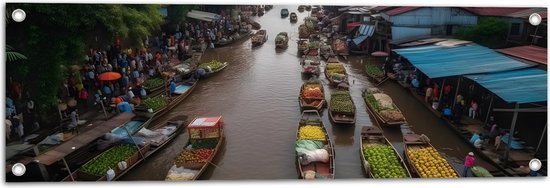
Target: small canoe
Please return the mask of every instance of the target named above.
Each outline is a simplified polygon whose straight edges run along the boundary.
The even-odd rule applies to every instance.
[[[295,145],[296,163],[298,171],[298,177],[301,179],[334,179],[335,169],[335,153],[332,141],[317,110],[306,110],[302,112],[300,123],[299,122]]]
[[[332,48],[333,48],[335,55],[339,55],[344,57],[345,59],[349,54],[349,50],[345,40],[337,38],[335,39],[334,39]]]
[[[380,128],[373,126],[363,126],[361,132],[360,154],[362,162],[363,169],[368,178],[411,178],[410,172],[406,166],[404,161],[398,153],[394,146],[387,139]],[[383,162],[374,160],[379,157],[387,160]],[[377,153],[376,150],[384,152]]]
[[[198,180],[202,174],[204,174],[210,165],[213,164],[214,158],[219,152],[224,141],[224,123],[222,115],[216,117],[198,117],[191,121],[191,122],[187,127],[187,131],[189,135],[189,140],[175,160],[173,165],[168,172],[165,181]]]
[[[349,92],[350,91],[334,91],[331,95],[329,106],[329,116],[331,121],[335,124],[351,125],[355,125],[356,118],[355,114],[356,108]]]
[[[329,57],[329,61],[327,61],[324,72],[325,76],[329,82],[330,86],[336,87],[340,84],[345,83],[343,84],[348,84],[348,82],[346,70],[343,64],[338,62],[331,62]]]
[[[324,89],[322,83],[318,80],[312,80],[305,83],[301,86],[299,100],[300,109],[303,110],[320,110],[325,106],[326,102],[324,94]]]
[[[297,14],[295,12],[291,12],[290,15],[290,22],[292,23],[296,23],[298,19]]]
[[[152,121],[154,121],[168,112],[184,100],[194,89],[198,81],[193,79],[191,79],[177,84],[176,89],[176,93],[172,93],[170,97],[162,95],[157,96],[153,98],[147,99],[143,101],[142,105],[135,107],[135,113],[139,115],[152,116]],[[146,100],[152,100],[151,104],[152,103],[158,103],[156,101],[163,101],[164,105],[160,107],[154,109],[148,110],[146,103],[150,103]],[[178,91],[178,87],[180,88]]]
[[[298,45],[298,50],[299,54],[301,54],[305,52],[307,49],[308,51],[309,41],[306,39],[300,39],[297,41]]]
[[[413,134],[404,134],[403,139],[405,158],[413,175],[417,177],[424,178],[456,178],[460,177],[458,171],[443,157],[441,155],[430,143],[428,138],[423,135]]]
[[[228,45],[234,42],[238,41],[247,37],[251,35],[250,34],[253,32],[250,30],[249,30],[245,32],[240,32],[237,34],[232,35],[229,39],[222,39],[218,41],[215,43],[215,47],[220,47]]]
[[[228,62],[224,62],[222,66],[216,69],[213,69],[211,70],[207,68],[202,70],[204,70],[204,75],[201,76],[205,78],[210,77],[217,73],[222,71],[223,70],[228,66]]]
[[[258,46],[263,44],[268,40],[268,36],[266,30],[264,29],[257,31],[251,38],[252,45],[253,47]]]
[[[289,12],[288,9],[284,8],[285,9],[281,9],[280,14],[281,14],[281,18],[287,18],[285,17],[289,16]]]
[[[305,9],[305,5],[299,5],[297,9],[301,14],[302,11],[303,13]]]
[[[281,49],[286,49],[288,47],[288,43],[289,39],[288,34],[287,32],[281,32],[275,37],[276,48]]]
[[[370,78],[375,84],[379,84],[383,82],[386,77],[384,73],[384,70],[380,67],[379,66],[366,64],[365,67],[366,73],[368,78]]]
[[[399,108],[393,103],[392,99],[388,95],[383,93],[379,91],[371,91],[363,90],[362,95],[367,107],[368,112],[373,116],[377,123],[381,126],[399,126],[406,123],[406,120]]]

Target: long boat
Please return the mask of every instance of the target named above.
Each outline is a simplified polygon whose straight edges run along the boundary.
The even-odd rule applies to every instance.
[[[375,126],[363,126],[361,131],[360,150],[360,155],[364,172],[369,178],[410,178],[412,177],[409,170],[395,148],[384,135],[381,129]],[[377,161],[378,156],[389,160]],[[384,152],[377,153],[376,150]]]
[[[338,124],[355,125],[356,118],[355,113],[356,115],[356,108],[352,99],[350,95],[349,91],[334,91],[331,95],[329,106],[329,115],[330,119],[333,123]]]
[[[332,62],[330,61],[330,57],[326,64],[324,74],[328,81],[330,86],[337,87],[338,85],[343,83],[348,84],[348,82],[346,70],[343,64],[338,62]]]
[[[439,153],[430,143],[428,138],[422,135],[414,134],[403,134],[403,139],[405,158],[413,175],[417,177],[426,178],[456,178],[460,177],[458,171],[443,157]]]
[[[261,45],[265,43],[268,39],[267,31],[264,29],[260,29],[262,30],[258,30],[251,38],[251,42],[253,47]]]
[[[308,39],[300,39],[297,41],[298,47],[298,53],[299,55],[303,53],[305,53],[306,49],[307,51],[308,49],[309,42]]]
[[[199,81],[192,79],[179,83],[176,87],[176,92],[171,94],[173,96],[169,97],[162,95],[147,100],[152,100],[151,103],[156,103],[157,100],[165,105],[155,108],[157,109],[152,109],[151,108],[152,112],[146,108],[148,101],[146,100],[143,101],[144,104],[139,106],[135,108],[135,113],[141,115],[145,114],[151,116],[152,116],[152,122],[165,114],[176,106],[184,100],[193,90],[198,82]],[[157,105],[153,104],[151,105]]]
[[[141,150],[135,152],[124,161],[126,165],[120,164],[122,165],[112,164],[118,166],[111,166],[110,168],[114,170],[115,173],[111,181],[117,180],[156,152],[163,148],[167,144],[180,134],[185,126],[184,122],[187,116],[177,116],[175,117],[152,126],[146,126],[149,136],[143,139],[147,144],[138,148]],[[86,169],[91,169],[94,167],[86,167],[86,165],[92,165],[95,161],[100,160],[101,154],[91,160],[79,169],[72,173],[73,174],[68,176],[62,181],[103,181],[108,180],[106,175],[100,176],[89,173]],[[142,132],[141,131],[137,134],[133,133],[133,139],[138,139],[135,136]],[[109,150],[102,153],[102,154],[106,155]]]
[[[332,141],[317,110],[304,110],[302,113],[298,128],[296,135],[296,141],[295,145],[296,149],[296,162],[298,173],[298,177],[301,179],[334,179],[335,169],[335,153]],[[320,157],[311,157],[313,153],[322,156]],[[310,148],[307,144],[309,144]]]
[[[286,49],[288,47],[288,43],[289,39],[288,34],[287,32],[281,32],[275,37],[276,48],[281,49]]]
[[[384,81],[385,78],[386,80],[386,74],[385,76],[384,71],[381,67],[374,65],[369,65],[368,62],[365,66],[366,73],[367,77],[371,79],[375,84],[379,84]]]
[[[292,23],[296,23],[298,19],[297,14],[295,12],[291,12],[290,15],[290,22]]]
[[[320,81],[318,80],[312,80],[305,83],[301,86],[299,100],[300,109],[303,110],[320,110],[325,106],[326,102],[324,95],[324,88]]]
[[[253,31],[249,30],[245,32],[238,32],[238,35],[234,36],[232,36],[236,34],[231,35],[232,39],[228,39],[222,40],[217,41],[215,44],[216,47],[222,47],[245,38],[249,36],[252,32]]]
[[[224,62],[222,66],[216,69],[209,71],[211,70],[205,69],[204,68],[205,72],[203,76],[203,77],[207,78],[205,77],[210,77],[217,73],[222,71],[223,70],[228,66],[228,62]]]
[[[373,116],[377,123],[381,126],[398,126],[406,123],[406,120],[399,108],[393,103],[392,99],[388,95],[376,90],[374,91],[362,90],[362,96],[367,107],[368,112]]]
[[[215,156],[219,152],[224,141],[224,122],[222,116],[215,117],[197,117],[187,126],[189,137],[188,141],[181,152],[175,160],[173,165],[168,172],[165,180],[168,181],[194,180],[198,180],[201,176],[213,162]]]

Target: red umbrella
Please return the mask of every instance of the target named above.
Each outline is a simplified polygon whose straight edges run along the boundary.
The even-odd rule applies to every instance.
[[[105,72],[103,73],[98,76],[100,80],[105,81],[109,81],[116,80],[121,78],[121,74],[116,72]]]
[[[370,54],[373,56],[380,57],[384,57],[388,56],[388,53],[381,51],[377,51]]]

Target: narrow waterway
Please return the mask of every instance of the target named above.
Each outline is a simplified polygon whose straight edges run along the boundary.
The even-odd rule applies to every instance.
[[[191,117],[223,115],[226,125],[225,131],[226,143],[216,159],[201,179],[222,180],[241,180],[262,179],[266,180],[285,179],[296,179],[298,175],[295,164],[294,147],[297,126],[300,116],[298,101],[299,89],[302,83],[297,47],[298,27],[309,12],[298,13],[297,6],[284,6],[278,5],[261,17],[254,17],[268,33],[270,39],[260,47],[252,48],[248,38],[225,47],[207,50],[201,61],[206,62],[213,59],[229,62],[229,67],[215,76],[201,81],[193,93],[171,112],[161,119],[167,119],[182,113]],[[322,117],[333,140],[336,152],[335,171],[337,179],[357,179],[364,178],[359,157],[359,139],[361,126],[374,126],[367,112],[365,104],[361,96],[361,89],[375,86],[369,82],[364,74],[364,68],[359,57],[350,57],[348,61],[342,59],[350,76],[350,90],[357,109],[355,127],[339,127],[331,125],[326,109],[322,111]],[[404,89],[394,82],[386,82],[378,87],[391,96],[402,111],[415,132],[426,134],[437,149],[452,158],[460,171],[462,158],[469,150],[469,146],[456,135],[450,129]],[[125,180],[163,180],[175,157],[179,154],[187,139],[186,131],[163,149],[120,179]],[[387,137],[402,154],[402,137],[399,128],[383,128]],[[278,32],[288,32],[290,37],[288,50],[275,51],[274,39]],[[280,18],[280,11],[283,7],[298,14],[299,22],[292,25],[287,18]],[[321,79],[325,85],[325,94],[329,100],[332,89],[327,86],[328,81],[321,75]]]

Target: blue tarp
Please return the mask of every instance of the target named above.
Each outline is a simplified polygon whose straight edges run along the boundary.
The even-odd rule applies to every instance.
[[[374,25],[368,25],[362,24],[364,25],[361,25],[358,31],[359,32],[359,36],[353,39],[353,42],[357,45],[361,44],[361,43],[369,37],[372,36],[375,30],[375,29]]]
[[[484,74],[466,75],[466,77],[478,83],[482,86],[494,93],[507,102],[511,103],[514,102],[520,103],[542,102],[547,101],[547,72],[536,68],[529,68],[527,69],[516,70],[494,73]]]
[[[468,44],[466,45],[451,47],[446,47],[435,45],[431,45],[400,49],[394,49],[395,52],[409,60],[414,66],[431,78],[435,78],[462,75],[496,72],[518,69],[530,67],[534,66],[507,57],[488,48],[475,44]]]

